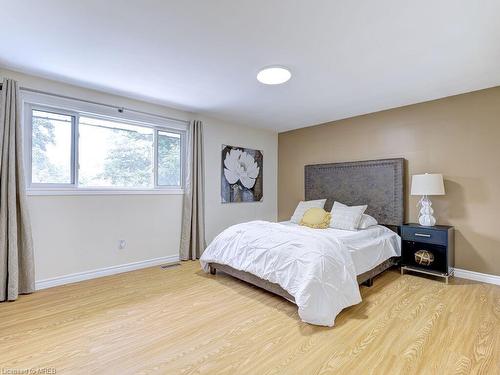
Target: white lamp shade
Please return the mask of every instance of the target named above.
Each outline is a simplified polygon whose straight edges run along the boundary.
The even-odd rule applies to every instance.
[[[442,174],[427,174],[414,175],[412,176],[411,195],[444,195],[445,191],[444,186]]]

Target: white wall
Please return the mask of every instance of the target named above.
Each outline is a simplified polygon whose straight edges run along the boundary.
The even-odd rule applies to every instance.
[[[32,222],[35,252],[36,281],[113,266],[178,255],[178,243],[180,236],[180,214],[182,207],[182,195],[111,195],[87,196],[30,196],[28,200]],[[127,244],[124,250],[117,249],[120,238],[126,240]]]
[[[225,228],[233,224],[258,219],[273,221],[277,221],[277,133],[259,129],[235,127],[213,119],[204,118],[205,130],[204,138],[205,154],[205,182],[206,232],[207,243]],[[262,202],[221,204],[221,152],[223,144],[256,149],[263,151],[263,186],[264,190]]]
[[[178,256],[182,213],[182,195],[89,195],[83,196],[29,196],[28,200],[32,221],[35,250],[36,281],[159,258],[174,259]],[[18,80],[21,86],[103,103],[135,109],[185,120],[196,118],[203,120],[205,125],[206,232],[208,241],[229,225],[252,219],[263,219],[275,221],[277,217],[277,134],[269,131],[232,125],[217,120],[162,106],[121,97],[6,70],[0,68],[0,77],[8,77]],[[264,201],[259,203],[221,204],[220,192],[221,144],[237,145],[264,150]],[[118,249],[119,239],[127,240],[127,247],[123,250]]]

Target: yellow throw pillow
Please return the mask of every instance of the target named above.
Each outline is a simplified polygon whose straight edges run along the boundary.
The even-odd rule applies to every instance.
[[[304,214],[300,223],[300,225],[306,226],[311,228],[320,229],[325,229],[329,227],[330,222],[331,218],[331,214],[322,208],[315,207],[307,210]]]

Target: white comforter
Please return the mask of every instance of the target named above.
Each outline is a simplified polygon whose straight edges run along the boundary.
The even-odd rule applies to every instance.
[[[231,266],[236,269],[248,272],[268,281],[278,284],[295,298],[299,315],[304,322],[318,325],[333,326],[335,318],[343,308],[362,302],[356,277],[356,272],[350,252],[335,235],[328,230],[320,230],[299,226],[293,226],[261,221],[253,221],[229,227],[217,236],[207,248],[200,259],[204,271],[209,272],[208,263],[214,262]]]

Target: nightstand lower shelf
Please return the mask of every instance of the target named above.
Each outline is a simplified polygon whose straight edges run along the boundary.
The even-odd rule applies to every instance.
[[[408,266],[401,266],[401,275],[403,275],[405,270],[408,271],[417,272],[426,274],[439,277],[445,278],[446,285],[447,283],[448,285],[449,277],[453,276],[453,271],[447,274],[436,271],[422,269],[420,268]]]

